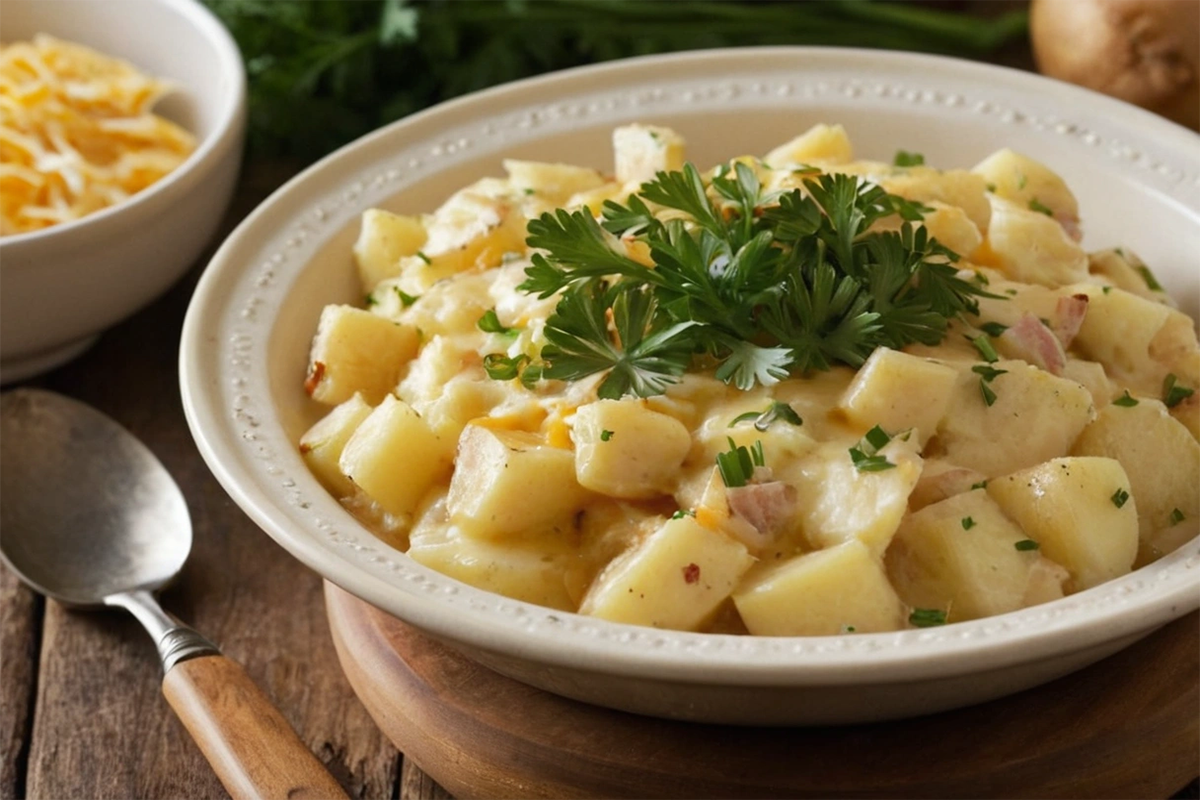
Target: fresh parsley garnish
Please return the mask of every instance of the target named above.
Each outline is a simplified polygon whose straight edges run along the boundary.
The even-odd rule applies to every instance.
[[[732,488],[744,486],[749,482],[753,475],[756,466],[765,466],[764,454],[761,440],[757,440],[752,448],[737,445],[731,437],[726,437],[731,449],[717,454],[716,462],[723,481],[727,487]]]
[[[961,519],[961,525],[964,530],[969,530],[975,526],[976,524],[975,520],[970,515]]]
[[[903,150],[899,150],[895,153],[893,164],[898,167],[908,167],[924,165],[925,161],[923,154],[914,152],[910,152]]]
[[[745,421],[753,421],[755,429],[764,433],[774,421],[779,420],[798,426],[803,425],[803,420],[790,405],[779,401],[773,401],[769,407],[763,412],[747,412],[738,416],[731,421],[729,427],[733,427]]]
[[[1110,498],[1113,504],[1118,508],[1122,508],[1128,500],[1130,496],[1126,490],[1118,488]]]
[[[927,627],[933,627],[946,624],[947,619],[947,615],[945,611],[938,609],[915,608],[911,613],[909,617],[909,621],[913,626],[922,628]]]
[[[494,333],[509,337],[515,337],[519,333],[518,329],[507,327],[501,324],[494,308],[488,310],[481,316],[477,322],[478,329],[484,332]]]
[[[856,446],[849,449],[851,460],[857,470],[861,472],[870,472],[883,471],[897,466],[888,460],[877,452],[890,442],[892,437],[877,425],[868,431]]]
[[[1165,377],[1163,385],[1163,402],[1169,408],[1173,408],[1183,401],[1194,394],[1195,390],[1178,384],[1177,377],[1174,373],[1170,373]]]
[[[1133,407],[1138,405],[1139,401],[1135,398],[1131,396],[1128,390],[1125,390],[1123,396],[1113,401],[1112,404],[1121,407]]]
[[[993,322],[987,322],[979,326],[984,332],[993,337],[998,337],[1004,333],[1009,327],[993,320]]]
[[[1019,551],[1032,551],[1040,549],[1040,545],[1037,541],[1030,539],[1024,539],[1014,543],[1014,548]]]
[[[536,250],[520,289],[543,298],[562,293],[545,330],[546,377],[573,381],[600,372],[608,373],[599,390],[602,397],[659,395],[694,364],[715,367],[717,377],[744,390],[840,363],[858,368],[879,345],[898,349],[915,342],[934,346],[944,338],[950,318],[979,309],[975,297],[992,295],[957,274],[958,255],[929,237],[925,228],[911,226],[928,210],[855,176],[826,174],[804,179],[805,188],[781,194],[764,192],[754,168],[738,161],[719,171],[708,184],[690,162],[679,172],[661,172],[622,205],[607,200],[600,223],[585,209],[547,213],[529,223],[527,244]],[[625,255],[620,238],[642,241],[655,266],[646,267]],[[892,215],[902,219],[899,231],[867,230],[876,222]]]
[[[532,388],[543,376],[544,370],[543,365],[536,363],[528,356],[523,354],[513,357],[509,357],[501,353],[494,353],[484,356],[483,363],[484,369],[489,378],[497,380],[507,380],[518,379],[527,388]]]

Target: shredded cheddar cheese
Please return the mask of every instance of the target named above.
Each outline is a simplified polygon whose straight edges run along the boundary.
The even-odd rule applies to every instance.
[[[76,44],[39,34],[33,41],[0,45],[0,235],[23,233],[74,220],[127,199],[177,168],[195,148],[195,138],[181,127],[149,112],[151,107],[172,88],[169,83],[142,74],[131,65]]]

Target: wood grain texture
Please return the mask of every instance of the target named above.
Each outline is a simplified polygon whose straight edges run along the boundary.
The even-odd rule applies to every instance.
[[[19,579],[0,563],[0,800],[13,800],[24,795],[24,775],[28,744],[32,728],[42,610],[44,601],[20,583]]]
[[[205,756],[226,789],[235,800],[318,800],[325,798],[346,799],[340,786],[300,740],[290,726],[236,662],[223,655],[211,655],[187,660],[174,666],[166,675],[162,684],[164,695]]]
[[[1121,797],[1169,797],[1200,773],[1200,614],[1193,613],[1107,660],[1047,685],[983,705],[905,721],[838,728],[736,728],[658,720],[590,706],[537,690],[489,671],[328,583],[325,598],[338,651],[350,682],[382,729],[436,780],[458,797]]]
[[[76,361],[32,383],[89,402],[138,435],[163,462],[183,489],[194,524],[194,550],[178,581],[161,596],[163,606],[198,629],[244,667],[351,797],[392,798],[398,790],[400,755],[373,724],[341,674],[325,623],[320,579],[276,545],[241,512],[210,474],[187,431],[178,392],[177,347],[184,311],[207,255],[180,285],[144,311],[105,334],[93,349]],[[151,641],[133,620],[117,612],[72,613],[49,601],[44,617],[34,725],[28,738],[28,766],[22,781],[28,798],[221,798],[228,795],[160,693],[161,672]],[[292,171],[276,167],[261,171],[250,165],[224,227],[226,233]],[[38,639],[22,633],[16,645]]]

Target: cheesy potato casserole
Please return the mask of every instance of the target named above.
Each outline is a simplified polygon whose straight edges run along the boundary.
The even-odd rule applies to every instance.
[[[545,606],[643,626],[758,635],[831,635],[930,626],[1004,613],[1087,589],[1164,555],[1195,535],[1200,514],[1200,355],[1195,328],[1131,251],[1083,251],[1076,199],[1057,174],[1030,158],[1002,149],[969,170],[932,168],[920,154],[898,152],[894,164],[857,160],[842,127],[821,125],[759,157],[740,157],[702,173],[686,160],[683,138],[667,128],[633,124],[614,131],[615,174],[579,166],[506,160],[507,177],[479,180],[424,217],[368,210],[354,251],[366,304],[326,306],[317,325],[305,389],[329,411],[298,442],[307,464],[331,492],[386,540],[423,564],[476,587]]]

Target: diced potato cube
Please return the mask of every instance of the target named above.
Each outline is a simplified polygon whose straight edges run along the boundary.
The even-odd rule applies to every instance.
[[[993,213],[986,189],[986,182],[982,177],[963,170],[939,170],[924,166],[894,170],[879,177],[879,182],[887,191],[913,201],[924,203],[939,202],[949,206],[961,208],[981,233],[988,231]]]
[[[379,209],[369,209],[363,213],[360,232],[353,251],[364,291],[370,291],[382,280],[397,276],[400,272],[399,262],[402,257],[414,255],[426,242],[425,226],[420,218],[398,215]]]
[[[1114,389],[1102,364],[1094,361],[1079,359],[1068,356],[1062,370],[1061,377],[1083,385],[1091,394],[1095,407],[1101,407],[1107,404],[1114,396]]]
[[[836,164],[841,164],[853,160],[853,149],[848,136],[842,125],[817,124],[801,135],[775,148],[765,155],[763,160],[773,168],[778,169],[795,165],[806,165],[818,161]]]
[[[576,194],[596,189],[604,184],[604,178],[597,170],[573,165],[504,159],[503,165],[514,188],[530,191],[548,203],[560,207],[567,199]]]
[[[389,395],[359,425],[344,447],[339,462],[341,471],[390,514],[401,516],[411,515],[424,494],[449,472],[451,444],[434,434],[416,412],[407,404]]]
[[[1184,426],[1170,416],[1162,402],[1142,397],[1136,406],[1128,407],[1112,405],[1103,407],[1094,421],[1084,429],[1072,448],[1072,454],[1080,456],[1101,456],[1117,459],[1130,481],[1130,493],[1135,500],[1139,521],[1139,535],[1144,545],[1151,545],[1159,531],[1176,526],[1176,508],[1182,516],[1181,526],[1195,536],[1200,514],[1200,445]]]
[[[1173,299],[1160,288],[1151,288],[1151,282],[1158,286],[1147,266],[1137,255],[1124,248],[1116,248],[1089,253],[1089,270],[1092,274],[1103,277],[1115,287],[1157,302],[1173,306]]]
[[[1023,607],[1039,554],[1036,550],[1018,550],[1016,544],[1029,538],[984,491],[977,490],[955,495],[911,514],[901,525],[885,558],[888,574],[899,596],[911,607],[946,610],[948,621],[962,621],[1009,612]]]
[[[1067,234],[1058,222],[1042,213],[992,196],[991,226],[988,231],[988,241],[998,267],[1012,280],[1055,287],[1076,283],[1087,277],[1087,256],[1080,246]]]
[[[1105,292],[1098,286],[1082,284],[1071,288],[1078,293],[1089,295],[1088,309],[1073,345],[1083,355],[1104,365],[1112,377],[1122,382],[1143,381],[1152,385],[1160,383],[1167,371],[1166,366],[1152,358],[1150,348],[1172,314],[1181,314],[1165,305],[1116,288]],[[1192,330],[1191,320],[1186,320],[1187,330]]]
[[[926,229],[929,235],[951,250],[967,258],[978,249],[984,240],[978,227],[970,218],[963,209],[936,201],[932,201],[928,204],[933,210],[926,213],[921,223]]]
[[[470,522],[470,533],[495,538],[541,528],[571,514],[583,504],[588,494],[576,481],[574,453],[570,450],[548,446],[541,436],[523,431],[493,430],[478,424],[467,424],[459,440],[456,464],[447,503],[452,520]]]
[[[505,199],[465,190],[456,194],[432,216],[425,219],[428,238],[421,253],[401,259],[401,287],[410,294],[421,295],[438,282],[464,271],[498,266],[507,252],[525,253],[526,218]]]
[[[376,404],[396,386],[401,369],[415,356],[419,343],[417,331],[411,327],[393,322],[362,309],[344,305],[327,305],[322,312],[311,350],[309,369],[305,387],[313,399],[332,405],[344,402],[360,392],[369,404]]]
[[[339,462],[343,449],[353,433],[372,410],[359,393],[332,409],[303,435],[299,442],[299,449],[308,467],[331,493],[340,498],[354,493],[354,485],[341,471]]]
[[[959,374],[954,368],[888,348],[881,347],[876,349],[861,368],[839,404],[848,419],[864,430],[876,425],[893,432],[915,429],[922,445],[933,435],[949,406]]]
[[[597,577],[581,604],[580,612],[618,622],[681,630],[696,630],[728,596],[754,561],[742,544],[720,532],[707,529],[687,515],[667,521],[636,547],[615,559]]]
[[[989,481],[987,491],[1009,517],[1016,521],[1047,557],[1067,569],[1077,590],[1089,588],[1129,572],[1138,551],[1138,527],[1135,497],[1129,494],[1130,484],[1125,472],[1115,459],[1076,457],[1054,459],[1038,466]]]
[[[685,142],[681,136],[669,128],[647,125],[634,124],[616,128],[613,133],[616,179],[622,183],[640,183],[653,180],[658,171],[680,171],[684,164]]]
[[[993,279],[988,287],[989,291],[999,297],[978,297],[979,313],[978,318],[980,323],[997,322],[1008,327],[1014,326],[1027,312],[1040,319],[1052,320],[1056,315],[1056,310],[1060,299],[1067,290],[1055,289],[1034,284],[1028,284],[1001,279],[997,280]],[[942,347],[950,343],[944,342]]]
[[[577,479],[582,486],[605,495],[626,499],[648,498],[673,492],[681,465],[691,449],[691,437],[687,428],[673,417],[651,410],[638,400],[601,400],[579,407],[574,419],[575,467]]]
[[[411,531],[408,555],[417,562],[470,585],[514,599],[563,610],[574,610],[575,605],[567,589],[566,573],[577,559],[577,550],[561,532],[540,531],[512,540],[490,541],[466,534],[462,527],[444,520],[444,505],[421,518]]]
[[[987,181],[996,196],[1012,202],[1021,207],[1030,208],[1032,204],[1039,204],[1047,208],[1059,219],[1078,220],[1078,205],[1076,199],[1060,176],[1038,161],[1005,148],[996,152],[975,166],[971,171],[981,176]]]
[[[778,565],[773,564],[747,576],[732,598],[750,634],[773,636],[834,635],[851,631],[861,633],[897,630],[904,627],[904,607],[890,584],[878,557],[861,541],[851,540],[835,547],[802,555]]]
[[[908,499],[920,476],[922,460],[916,451],[916,441],[895,438],[878,452],[895,467],[876,471],[860,471],[853,463],[844,442],[826,444],[802,462],[800,474],[789,476],[797,492],[797,505],[805,537],[813,548],[821,549],[855,539],[862,541],[875,554],[883,554],[907,509]]]
[[[962,364],[951,408],[943,419],[937,438],[946,459],[960,466],[976,470],[988,476],[1003,475],[1067,454],[1076,438],[1094,416],[1091,394],[1082,385],[1056,376],[1021,361],[1001,360],[989,366],[1005,372],[988,381]],[[980,382],[984,382],[995,398],[990,407],[986,402]]]

